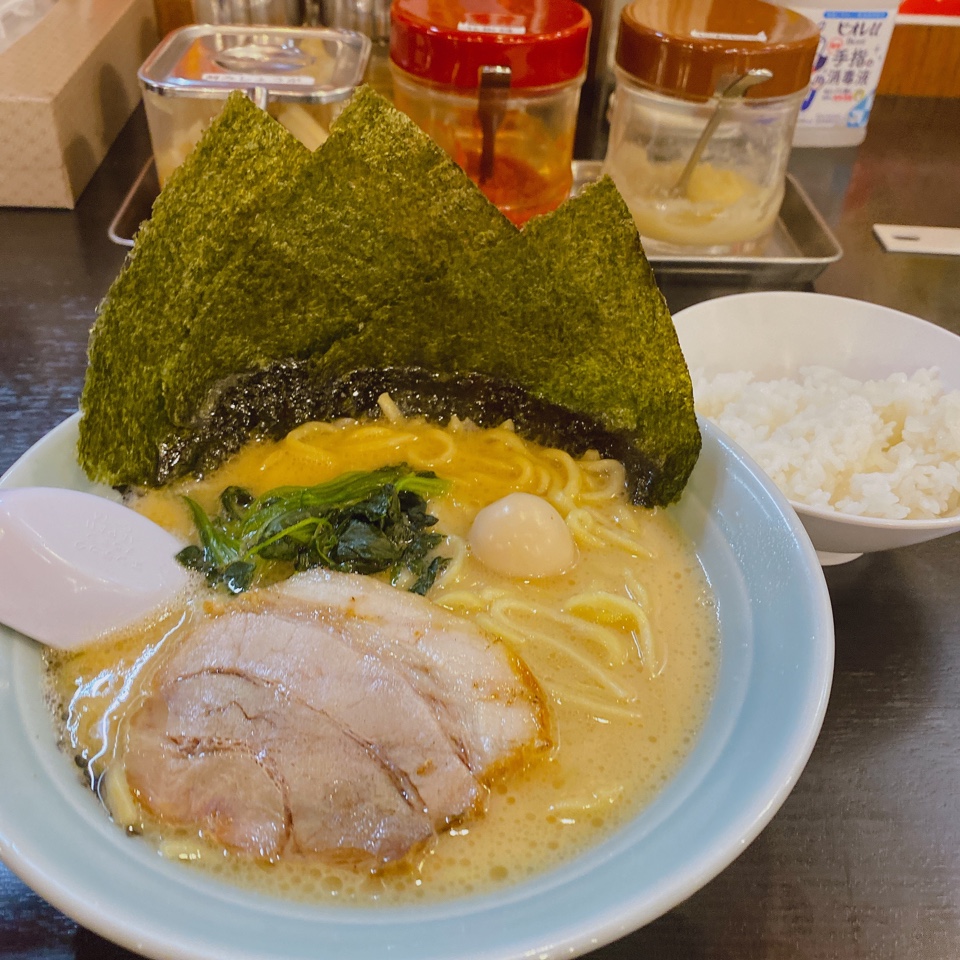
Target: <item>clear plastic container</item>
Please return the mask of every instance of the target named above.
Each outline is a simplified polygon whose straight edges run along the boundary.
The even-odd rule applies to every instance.
[[[819,34],[815,25],[794,12],[757,0],[690,0],[682,6],[647,0],[637,0],[622,10],[615,65],[617,83],[610,110],[610,132],[604,168],[614,179],[634,217],[647,250],[659,253],[709,255],[749,255],[759,252],[776,221],[784,193],[786,167],[796,120],[806,89]],[[735,78],[754,72],[759,81],[739,97],[730,99],[719,96]],[[701,138],[708,125],[715,125],[704,143]],[[685,179],[684,173],[692,156],[696,158]]]
[[[243,90],[261,108],[267,110],[311,150],[325,141],[330,126],[362,79],[370,50],[370,39],[356,32],[334,29],[197,25],[181,28],[168,35],[138,71],[158,176],[161,187],[193,148],[233,90]]]
[[[391,12],[390,49],[394,102],[443,147],[500,210],[518,226],[557,207],[568,196],[572,183],[571,165],[580,91],[586,72],[590,17],[586,10],[570,0],[520,0],[511,4],[509,15],[497,0],[395,0]]]

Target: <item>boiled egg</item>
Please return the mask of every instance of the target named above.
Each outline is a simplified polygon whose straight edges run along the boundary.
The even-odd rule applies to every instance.
[[[493,502],[479,511],[472,525],[468,539],[471,551],[485,566],[502,575],[519,579],[535,579],[563,574],[576,563],[577,551],[572,535],[560,513],[544,498],[529,493],[515,492]]]

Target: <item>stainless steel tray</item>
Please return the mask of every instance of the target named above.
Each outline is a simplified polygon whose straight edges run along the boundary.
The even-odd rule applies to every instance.
[[[699,279],[707,282],[744,283],[752,285],[795,285],[812,281],[829,265],[842,257],[842,249],[826,223],[795,179],[787,175],[785,193],[776,225],[763,250],[750,256],[688,256],[647,254],[657,277]],[[573,161],[574,194],[601,175],[602,161]]]
[[[740,282],[752,285],[793,285],[811,281],[842,255],[842,250],[829,228],[794,178],[788,175],[785,194],[776,226],[763,252],[747,257],[662,256],[651,253],[649,259],[658,277],[698,279],[710,282]],[[130,247],[140,223],[149,218],[153,203],[159,192],[159,186],[152,158],[145,165],[110,225],[107,233],[113,242]],[[574,194],[601,175],[601,161],[573,161]]]

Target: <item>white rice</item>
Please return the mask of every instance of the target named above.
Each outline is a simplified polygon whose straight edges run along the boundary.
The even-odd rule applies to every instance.
[[[705,379],[701,371],[693,371],[696,410],[743,446],[792,501],[854,515],[896,519],[928,519],[960,513],[960,391],[946,391],[935,368],[920,370],[910,376],[898,372],[884,380],[857,381],[824,366],[801,367],[797,378],[757,382],[749,372],[732,372]]]

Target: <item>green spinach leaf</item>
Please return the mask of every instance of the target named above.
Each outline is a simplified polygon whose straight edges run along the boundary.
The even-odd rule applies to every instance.
[[[372,471],[347,473],[324,484],[308,487],[281,486],[256,497],[240,486],[227,487],[220,495],[221,512],[212,518],[193,500],[185,496],[201,543],[184,548],[176,557],[184,566],[201,572],[212,587],[239,594],[257,582],[320,566],[331,569],[364,574],[388,572],[394,583],[405,575],[413,580],[412,591],[425,595],[449,560],[431,555],[443,538],[430,528],[438,521],[427,511],[427,497],[444,494],[449,484],[431,472],[415,471],[405,463]]]

